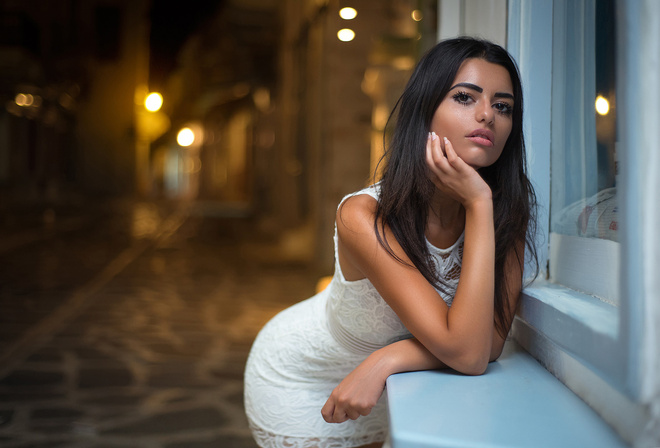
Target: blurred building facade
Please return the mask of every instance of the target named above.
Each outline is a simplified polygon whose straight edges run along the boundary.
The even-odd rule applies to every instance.
[[[360,0],[345,4],[338,0],[279,1],[235,0],[218,1],[216,11],[182,46],[175,69],[162,87],[164,100],[162,110],[148,113],[142,104],[149,90],[149,13],[151,1],[107,0],[47,2],[9,0],[2,2],[0,44],[0,91],[3,107],[0,113],[0,194],[5,205],[66,200],[79,195],[142,196],[196,201],[222,208],[225,213],[255,216],[262,231],[282,243],[278,249],[292,258],[313,262],[326,274],[332,269],[332,229],[337,203],[346,194],[369,183],[382,150],[383,126],[420,53],[436,41],[437,11],[436,0]],[[178,131],[186,126],[195,132],[195,140],[185,148],[177,142]],[[348,5],[356,10],[356,18],[342,20],[338,11]],[[342,42],[336,33],[343,28],[354,31],[354,39]]]
[[[358,13],[354,19],[341,19],[339,12],[349,3],[308,1],[304,9],[295,1],[285,1],[283,11],[284,31],[280,45],[279,114],[280,141],[277,149],[280,153],[279,187],[283,190],[274,197],[277,223],[301,226],[318,265],[326,272],[331,272],[333,259],[332,232],[337,205],[343,196],[372,182],[376,163],[382,154],[384,125],[421,52],[435,42],[436,20],[435,2],[402,0],[380,1],[361,0],[349,4]],[[356,35],[350,42],[338,39],[338,31],[350,28]]]
[[[354,19],[341,19],[339,12],[345,5],[338,1],[234,1],[225,2],[203,28],[186,42],[180,54],[178,66],[164,89],[165,111],[172,121],[171,129],[151,145],[152,185],[159,195],[194,198],[199,203],[221,205],[225,214],[252,214],[258,220],[260,230],[280,242],[273,249],[285,257],[313,262],[323,274],[333,270],[332,235],[335,210],[342,196],[371,182],[376,163],[382,154],[382,138],[385,122],[419,55],[436,40],[437,10],[435,1],[390,0],[382,1],[361,0],[349,4],[358,13]],[[184,149],[175,141],[180,128],[197,129],[198,140]],[[351,41],[340,41],[337,32],[348,27],[356,34]]]
[[[139,85],[146,86],[148,71],[148,2],[139,0],[87,1],[65,0],[61,2],[15,1],[3,1],[0,13],[0,91],[3,106],[0,112],[0,194],[6,202],[58,200],[77,192],[90,191],[108,194],[130,194],[137,188],[134,97]]]

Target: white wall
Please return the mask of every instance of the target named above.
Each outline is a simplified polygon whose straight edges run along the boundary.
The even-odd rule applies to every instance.
[[[485,38],[506,47],[507,27],[507,0],[438,0],[438,40],[465,35]]]

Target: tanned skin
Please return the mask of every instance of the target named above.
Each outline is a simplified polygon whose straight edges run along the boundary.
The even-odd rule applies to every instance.
[[[475,169],[494,163],[501,154],[512,127],[513,91],[510,76],[504,67],[478,59],[467,59],[461,66],[449,92],[439,105],[434,115],[426,149],[426,162],[436,190],[428,215],[426,238],[436,247],[450,247],[465,232],[461,275],[451,308],[447,306],[434,288],[412,264],[387,226],[381,229],[394,254],[405,263],[396,260],[379,242],[373,226],[377,201],[368,195],[354,196],[346,200],[337,212],[338,258],[344,277],[350,281],[368,278],[415,338],[394,343],[374,352],[337,386],[321,411],[326,422],[338,423],[368,415],[382,393],[388,376],[397,372],[450,368],[469,375],[483,375],[489,362],[499,357],[506,339],[495,328],[494,306],[495,244],[492,191]],[[506,297],[507,315],[513,315],[522,288],[522,270],[516,254],[523,255],[523,241],[508,254],[505,268],[506,284],[510,286]],[[508,332],[511,321],[503,325]]]

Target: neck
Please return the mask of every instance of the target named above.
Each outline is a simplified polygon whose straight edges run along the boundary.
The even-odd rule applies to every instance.
[[[452,229],[458,226],[464,227],[465,211],[461,203],[436,189],[433,197],[429,205],[429,221],[433,221],[443,229]]]

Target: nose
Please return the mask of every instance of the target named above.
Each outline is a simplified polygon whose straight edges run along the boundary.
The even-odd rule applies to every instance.
[[[482,102],[480,106],[476,108],[476,118],[478,122],[484,122],[490,124],[494,121],[494,111],[490,105],[486,102]]]

